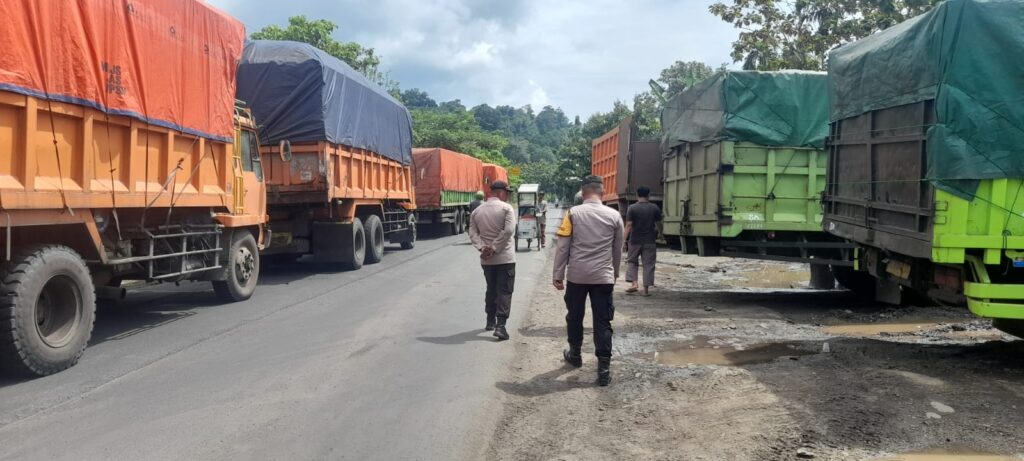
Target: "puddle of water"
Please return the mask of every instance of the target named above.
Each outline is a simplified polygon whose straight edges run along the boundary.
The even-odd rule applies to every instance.
[[[698,336],[692,341],[666,343],[660,351],[634,354],[633,356],[664,365],[677,366],[685,366],[689,364],[704,365],[744,365],[770,362],[781,357],[794,357],[814,354],[814,352],[798,348],[800,343],[769,343],[741,349],[734,346],[712,344],[709,337]]]
[[[912,333],[937,327],[939,323],[927,323],[912,322],[908,323],[882,323],[833,325],[821,327],[823,332],[829,334],[847,336],[871,336],[883,333],[890,333],[894,334],[905,333]]]
[[[980,452],[972,450],[954,449],[933,449],[924,451],[907,453],[887,458],[882,458],[876,461],[1010,461],[1019,459],[1013,457]]]
[[[810,272],[805,268],[801,266],[801,270],[793,270],[793,268],[782,265],[773,264],[762,266],[753,270],[743,270],[734,273],[735,276],[733,285],[746,287],[761,288],[793,288],[802,287],[810,280]]]

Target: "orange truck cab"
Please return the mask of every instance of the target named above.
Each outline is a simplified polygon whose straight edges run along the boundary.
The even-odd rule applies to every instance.
[[[90,339],[97,297],[124,297],[123,281],[132,280],[151,282],[210,281],[219,298],[237,302],[253,295],[259,271],[259,249],[266,237],[266,195],[254,121],[249,110],[234,103],[234,72],[245,34],[241,24],[198,0],[140,2],[125,10],[120,2],[76,0],[77,8],[62,8],[63,2],[3,2],[0,11],[6,23],[0,35],[9,52],[0,55],[0,211],[0,291],[0,373],[27,376],[48,375],[76,364]],[[172,25],[176,36],[168,36],[145,19],[158,16]],[[111,29],[103,34],[83,36],[96,23]],[[51,39],[39,42],[32,38],[43,29]]]

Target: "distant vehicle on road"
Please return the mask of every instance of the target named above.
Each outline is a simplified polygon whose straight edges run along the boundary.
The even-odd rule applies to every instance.
[[[465,233],[469,227],[470,204],[481,187],[483,180],[483,164],[480,160],[470,156],[442,148],[414,148],[413,159],[418,225],[447,225],[452,235]]]
[[[540,251],[540,236],[541,228],[536,214],[539,197],[540,188],[539,184],[521,184],[517,191],[518,218],[515,235],[515,249],[519,250],[519,240],[526,240],[526,249],[530,248],[534,240],[538,241],[537,250]]]

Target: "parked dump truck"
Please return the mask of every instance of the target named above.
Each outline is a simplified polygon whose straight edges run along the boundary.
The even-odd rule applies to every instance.
[[[483,182],[483,165],[480,160],[470,156],[442,148],[413,148],[413,158],[418,225],[447,225],[452,235],[466,232],[469,227],[469,206]]]
[[[825,230],[863,245],[858,265],[878,279],[878,299],[894,302],[908,289],[942,300],[966,302],[974,314],[996,319],[995,325],[1019,336],[1024,330],[1024,112],[1020,99],[1024,68],[1020,56],[1007,56],[1008,50],[1024,50],[1024,3],[1013,1],[950,0],[926,14],[836,50],[829,56],[830,86],[832,98],[828,185],[824,200]]]
[[[646,186],[651,190],[650,201],[661,206],[663,191],[662,172],[662,158],[659,141],[638,140],[633,134],[637,132],[632,117],[628,117],[615,128],[596,139],[592,140],[592,174],[601,177],[604,182],[606,192],[603,198],[605,204],[617,209],[624,215],[629,205],[637,201],[636,189],[641,186]]]
[[[52,374],[76,364],[91,336],[97,297],[124,297],[123,280],[165,281],[212,280],[216,294],[230,302],[249,298],[255,289],[260,268],[258,251],[264,237],[265,203],[255,124],[247,109],[234,105],[235,67],[243,47],[244,29],[240,23],[200,1],[184,0],[135,3],[126,9],[124,3],[92,0],[62,2],[3,2],[0,9],[5,24],[0,33],[6,51],[0,54],[0,232],[4,260],[0,288],[0,371],[23,376]],[[161,17],[159,27],[147,19]],[[37,39],[46,30],[47,40]]]
[[[503,181],[509,184],[509,178],[507,170],[505,168],[498,165],[487,163],[482,164],[483,172],[483,182],[481,186],[486,198],[489,198],[493,196],[491,189],[491,184],[496,181]]]
[[[260,122],[261,150],[268,190],[267,200],[272,239],[264,254],[275,260],[293,260],[310,253],[318,262],[337,263],[354,270],[382,260],[386,239],[407,249],[412,248],[416,238],[411,162],[412,137],[411,120],[407,109],[384,90],[338,59],[309,45],[294,41],[247,41],[238,72],[238,97],[249,105]]]
[[[850,287],[853,245],[823,231],[820,198],[825,185],[826,152],[823,148],[828,129],[827,79],[823,73],[789,71],[776,72],[724,71],[668,100],[662,115],[665,187],[664,214],[664,233],[670,245],[703,256],[727,256],[811,263],[815,282],[820,278],[832,285],[828,266],[833,266],[839,281]]]

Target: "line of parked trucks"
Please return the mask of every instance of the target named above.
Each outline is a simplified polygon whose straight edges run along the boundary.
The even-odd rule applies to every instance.
[[[403,105],[341,61],[307,44],[273,41],[246,41],[243,24],[198,0],[35,2],[27,0],[0,4],[5,26],[0,32],[6,51],[0,55],[0,248],[4,264],[0,276],[0,373],[27,376],[48,375],[76,364],[90,338],[98,298],[123,298],[125,281],[149,282],[210,281],[217,295],[228,302],[252,297],[263,261],[288,261],[307,255],[316,260],[356,268],[381,261],[386,240],[411,249],[416,241],[417,199],[424,203],[423,220],[449,223],[459,232],[466,227],[469,197],[490,178],[507,180],[505,169],[450,152],[416,153],[424,159],[440,157],[471,165],[464,182],[449,183],[450,168],[425,168],[415,176],[410,115]]]
[[[246,41],[242,24],[199,0],[25,2],[0,2],[5,25],[0,32],[6,51],[0,55],[0,280],[0,373],[43,376],[74,365],[89,342],[97,298],[123,298],[125,281],[210,281],[218,297],[232,302],[252,297],[263,261],[287,261],[305,257],[355,268],[381,261],[385,241],[413,248],[418,224],[442,226],[457,234],[466,231],[472,194],[509,175],[502,168],[444,149],[412,149],[411,118],[401,103],[343,63],[312,46],[292,42]],[[722,72],[665,102],[660,142],[636,139],[630,119],[593,142],[593,172],[606,178],[609,205],[625,211],[637,186],[648,185],[665,211],[664,233],[669,245],[690,253],[811,263],[812,276],[896,303],[909,292],[967,305],[975,314],[996,319],[995,326],[1020,336],[1024,330],[1024,105],[1019,104],[1024,61],[1006,59],[1007,50],[1024,49],[1024,6],[1012,0],[949,0],[927,14],[833,51],[827,72]]]
[[[651,144],[633,138],[629,120],[593,142],[593,173],[604,177],[612,194],[608,204],[623,210],[632,199],[626,195],[640,185],[649,185],[662,200],[665,238],[671,246],[691,254],[768,259],[812,264],[812,283],[828,286],[835,282],[890,304],[922,297],[945,303],[966,304],[974,314],[993,319],[996,328],[1024,337],[1024,146],[1024,60],[1009,58],[1024,51],[1024,3],[1008,0],[949,0],[928,13],[830,52],[827,73],[723,71],[665,102],[657,161],[649,151]]]

